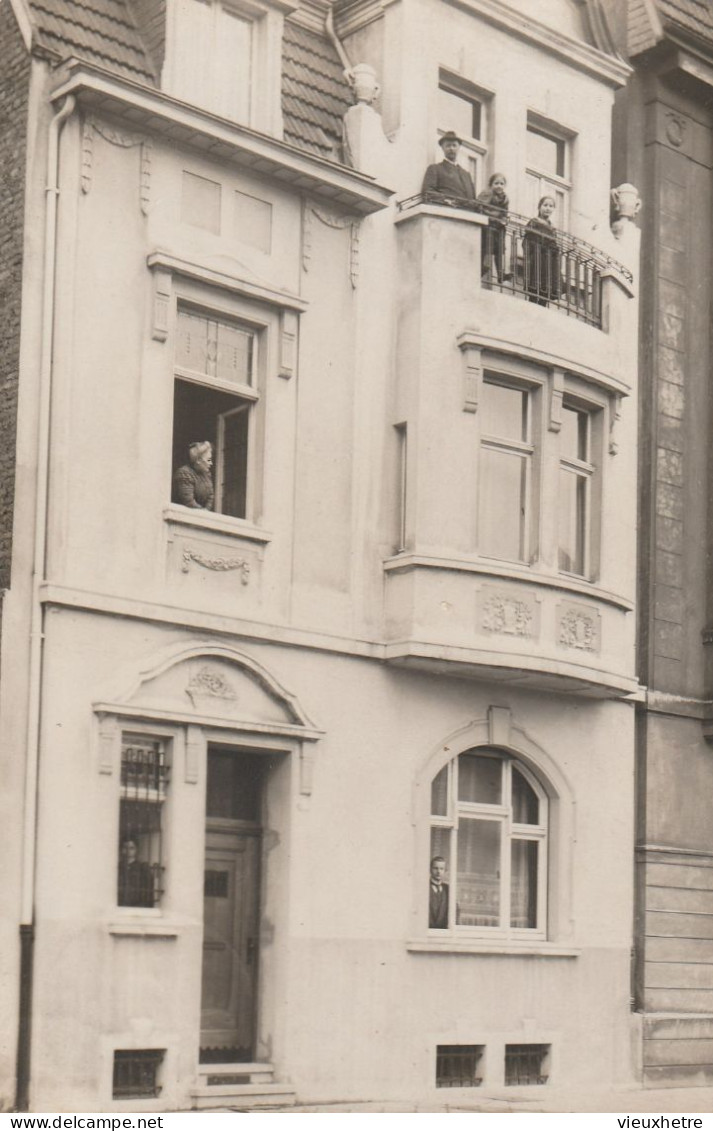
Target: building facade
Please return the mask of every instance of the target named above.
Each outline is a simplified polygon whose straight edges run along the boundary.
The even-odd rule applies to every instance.
[[[12,67],[1,93],[13,125],[14,216],[3,216],[3,240],[14,240],[9,295],[6,461],[14,521],[3,613],[0,700],[4,861],[2,1013],[13,1019],[0,1058],[3,1103],[36,1110],[161,1110],[361,1099],[438,1103],[625,1086],[639,1079],[639,1016],[631,1012],[636,703],[642,699],[635,659],[637,435],[638,234],[631,186],[618,189],[615,231],[610,228],[612,106],[632,70],[616,53],[600,5],[556,0],[538,5],[488,0],[322,3],[93,0],[80,14],[62,3],[16,0],[0,9]],[[421,194],[423,172],[452,128],[478,194],[502,171],[510,201],[505,218]],[[544,195],[554,200],[556,241],[545,244],[527,227]]]
[[[642,266],[640,487],[641,491],[639,615],[641,681],[647,688],[646,700],[638,706],[637,757],[638,770],[636,1007],[643,1017],[643,1078],[649,1084],[704,1084],[713,1080],[713,909],[713,839],[708,800],[713,782],[710,743],[710,466],[710,228],[712,176],[711,66],[713,61],[713,20],[707,4],[662,3],[631,5],[616,34],[636,73],[619,97],[615,118],[615,170],[637,180],[646,201]]]

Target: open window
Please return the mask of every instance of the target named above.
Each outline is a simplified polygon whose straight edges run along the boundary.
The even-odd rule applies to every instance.
[[[243,519],[250,517],[253,491],[252,472],[254,441],[254,415],[258,397],[257,382],[258,330],[250,324],[216,317],[195,308],[178,306],[174,377],[173,460],[173,501],[192,508],[209,510]],[[196,444],[210,445],[212,467],[205,468],[205,453],[195,448]]]

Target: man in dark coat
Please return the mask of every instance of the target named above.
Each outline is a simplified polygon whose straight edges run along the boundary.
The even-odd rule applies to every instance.
[[[445,859],[439,855],[431,859],[430,870],[429,905],[429,928],[448,929],[448,916],[449,886],[443,879],[446,869]]]
[[[454,131],[448,131],[438,140],[444,155],[444,161],[428,166],[423,180],[422,193],[425,199],[432,202],[453,205],[467,206],[477,198],[472,178],[467,171],[457,164],[457,159],[461,144],[461,140]]]

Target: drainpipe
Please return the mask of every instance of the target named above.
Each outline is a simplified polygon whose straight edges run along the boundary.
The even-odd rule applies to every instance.
[[[37,451],[37,469],[31,609],[27,745],[23,825],[23,851],[20,931],[20,992],[17,1057],[16,1111],[29,1111],[31,1020],[34,944],[34,903],[41,694],[44,628],[44,615],[40,592],[45,577],[51,390],[53,354],[57,216],[59,189],[59,137],[63,124],[75,109],[75,98],[70,94],[50,122],[48,136],[44,252],[44,275],[42,309]]]
[[[344,47],[337,35],[334,26],[332,6],[330,3],[325,19],[325,30],[330,41],[335,48],[344,69],[345,75],[349,81],[351,78],[352,65]]]

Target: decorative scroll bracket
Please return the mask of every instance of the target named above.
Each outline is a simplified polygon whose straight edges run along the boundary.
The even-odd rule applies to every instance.
[[[297,365],[297,351],[298,317],[296,313],[292,311],[282,310],[280,317],[280,355],[279,376],[288,380],[295,376]]]
[[[564,370],[555,367],[550,374],[550,399],[548,429],[552,432],[559,433],[561,429],[562,419],[562,411],[564,392]]]
[[[199,769],[201,761],[203,742],[201,728],[195,725],[188,725],[186,730],[184,779],[187,784],[197,784],[199,779]]]
[[[99,742],[98,747],[99,755],[98,768],[100,774],[113,775],[120,743],[119,720],[114,716],[103,714],[99,716]]]
[[[92,188],[94,145],[94,136],[98,135],[111,145],[124,149],[139,148],[139,205],[143,215],[147,215],[150,209],[151,167],[152,146],[149,139],[136,135],[127,134],[94,119],[86,118],[82,128],[81,163],[80,181],[82,192],[87,195]]]
[[[164,342],[168,339],[172,291],[172,276],[171,271],[155,268],[153,272],[154,278],[154,291],[152,337],[155,341]]]
[[[614,395],[610,397],[609,415],[609,443],[608,448],[610,456],[617,455],[619,448],[619,424],[621,417],[621,411],[622,397],[619,395]]]
[[[458,344],[463,356],[463,412],[477,413],[483,372],[482,365],[482,350],[468,341],[464,341],[461,336],[458,340]]]
[[[335,230],[342,230],[349,229],[349,276],[352,289],[356,289],[358,283],[360,246],[360,223],[350,218],[327,212],[314,206],[305,207],[303,219],[303,248],[302,261],[304,270],[308,272],[312,253],[311,215],[315,217],[324,225]]]

